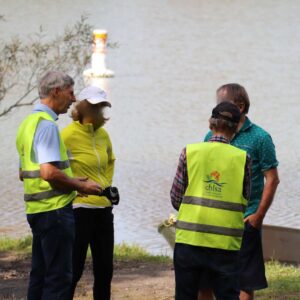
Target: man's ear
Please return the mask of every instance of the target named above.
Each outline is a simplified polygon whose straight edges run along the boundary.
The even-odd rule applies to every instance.
[[[59,87],[55,87],[57,88],[53,88],[50,93],[51,96],[55,98],[55,96],[56,98],[61,90]]]
[[[245,110],[245,104],[243,102],[239,102],[235,105],[237,105],[239,109],[241,114],[243,114]]]

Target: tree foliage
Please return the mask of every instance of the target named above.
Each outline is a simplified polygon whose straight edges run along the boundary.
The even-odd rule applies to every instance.
[[[72,27],[66,27],[62,34],[52,39],[48,39],[45,32],[41,26],[35,34],[29,36],[25,41],[16,36],[9,41],[5,42],[1,41],[0,54],[0,117],[6,114],[14,108],[22,106],[30,105],[38,99],[36,90],[37,86],[37,80],[41,75],[50,70],[58,70],[66,72],[75,79],[82,79],[82,73],[84,69],[90,61],[91,54],[92,34],[92,26],[87,23],[87,17],[83,16]],[[5,21],[4,16],[0,16],[0,21]],[[110,47],[115,46],[110,43]]]

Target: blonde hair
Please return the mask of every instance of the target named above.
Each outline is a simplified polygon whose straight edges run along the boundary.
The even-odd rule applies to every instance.
[[[81,122],[83,118],[83,115],[80,109],[78,109],[78,106],[83,102],[76,102],[73,106],[73,108],[71,112],[71,119],[72,117],[73,121],[77,121]]]

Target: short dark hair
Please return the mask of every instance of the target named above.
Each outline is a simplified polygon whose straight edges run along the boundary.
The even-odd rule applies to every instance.
[[[244,109],[243,113],[247,114],[249,110],[250,104],[249,96],[248,95],[244,87],[236,83],[230,83],[220,86],[217,90],[217,94],[222,91],[226,91],[226,96],[223,97],[219,100],[224,101],[232,101],[236,104],[241,103],[243,103],[245,108]]]

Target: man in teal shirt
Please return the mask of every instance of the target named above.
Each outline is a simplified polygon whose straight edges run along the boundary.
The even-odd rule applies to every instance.
[[[239,108],[242,115],[235,137],[231,140],[231,144],[239,148],[247,151],[251,158],[252,162],[252,183],[250,200],[245,215],[245,229],[240,256],[241,273],[240,274],[240,300],[249,300],[254,299],[254,291],[267,287],[262,249],[261,234],[261,229],[264,218],[273,200],[279,180],[277,169],[278,163],[276,157],[275,148],[271,137],[265,130],[251,122],[247,116],[249,109],[250,103],[248,95],[244,87],[238,84],[226,84],[217,89],[217,103],[227,101],[236,104]],[[211,137],[211,133],[208,133],[204,140],[207,141]]]

